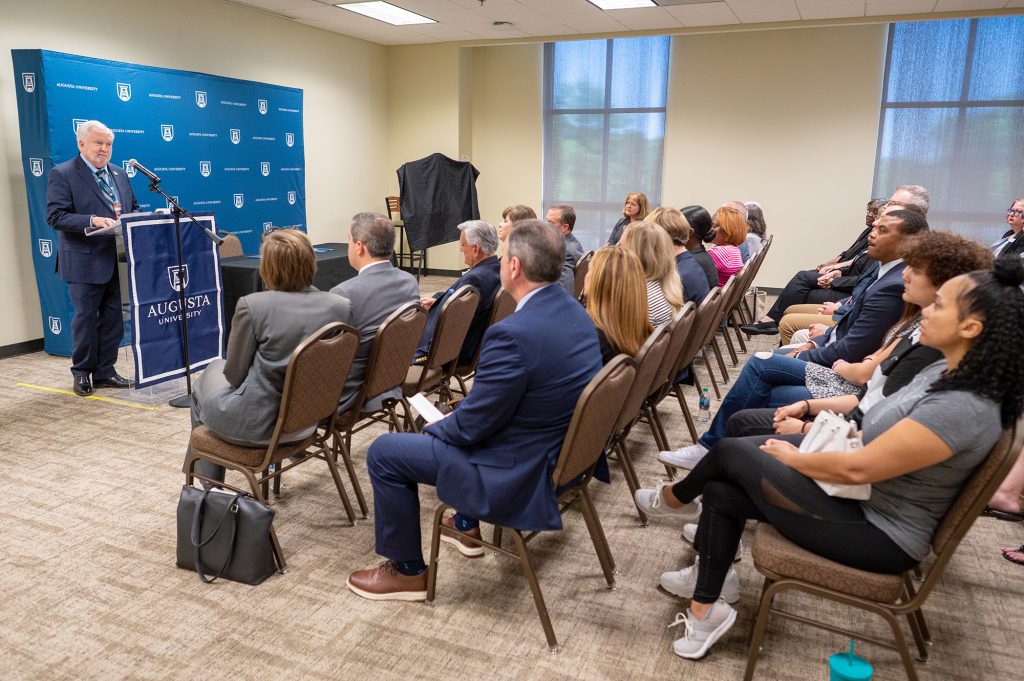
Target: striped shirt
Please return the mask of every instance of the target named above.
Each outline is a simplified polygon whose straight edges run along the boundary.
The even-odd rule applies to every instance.
[[[707,247],[707,251],[713,260],[718,271],[718,285],[723,287],[731,275],[735,274],[742,268],[743,264],[741,254],[738,247],[729,245]]]
[[[652,325],[656,327],[669,322],[673,318],[674,312],[672,307],[666,299],[658,281],[650,280],[646,282],[649,319]]]

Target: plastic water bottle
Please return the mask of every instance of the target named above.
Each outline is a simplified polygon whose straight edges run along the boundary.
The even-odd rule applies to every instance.
[[[699,399],[699,411],[697,419],[698,423],[706,423],[710,421],[710,417],[711,399],[708,392],[708,388],[704,388]]]

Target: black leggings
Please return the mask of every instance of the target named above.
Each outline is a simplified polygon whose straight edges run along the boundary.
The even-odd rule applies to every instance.
[[[693,601],[712,604],[719,596],[727,573],[731,566],[747,519],[769,522],[784,536],[795,544],[832,561],[866,571],[894,574],[902,573],[919,563],[908,555],[884,533],[866,520],[859,501],[828,496],[814,481],[758,448],[769,436],[743,438],[724,438],[700,461],[688,476],[673,486],[672,491],[681,502],[688,503],[703,493],[703,510],[699,521],[695,544],[700,557],[698,576]]]

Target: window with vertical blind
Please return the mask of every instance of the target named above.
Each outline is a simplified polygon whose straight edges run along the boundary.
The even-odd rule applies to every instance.
[[[572,203],[578,216],[574,233],[588,250],[604,243],[621,214],[626,194],[640,190],[650,198],[652,208],[660,203],[670,44],[668,36],[549,43],[544,46],[544,117],[543,210],[555,203]]]
[[[1005,231],[1005,211],[1016,197],[1024,195],[1024,179],[1021,168],[1024,151],[1024,15],[892,24],[889,31],[873,195],[888,196],[898,184],[923,184],[931,194],[929,221],[933,229],[950,230],[989,244]]]

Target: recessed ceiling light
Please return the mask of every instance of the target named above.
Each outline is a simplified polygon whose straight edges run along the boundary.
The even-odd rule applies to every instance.
[[[656,6],[653,0],[587,0],[592,4],[603,10],[615,10],[633,8],[643,8]]]
[[[438,23],[434,20],[412,12],[383,1],[377,1],[338,4],[334,6],[394,25],[405,25]]]

